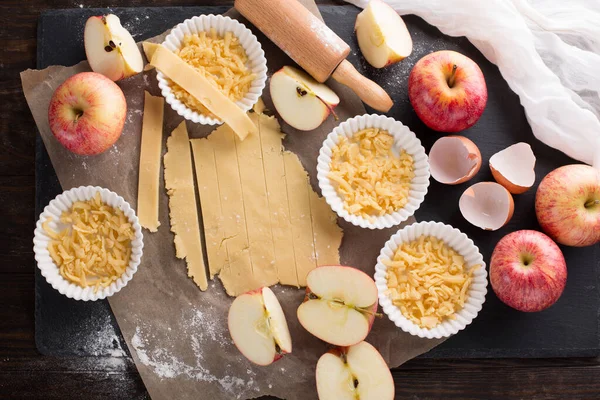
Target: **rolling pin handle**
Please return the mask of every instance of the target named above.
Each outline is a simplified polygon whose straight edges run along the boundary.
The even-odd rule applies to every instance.
[[[332,77],[338,82],[347,86],[353,90],[361,99],[365,103],[376,110],[382,112],[388,112],[393,105],[393,101],[384,89],[374,82],[360,74],[348,60],[343,60],[333,72]]]

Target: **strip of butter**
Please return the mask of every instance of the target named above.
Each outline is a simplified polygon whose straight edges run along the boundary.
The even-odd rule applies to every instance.
[[[244,140],[248,134],[257,134],[257,128],[248,115],[216,87],[194,68],[164,46],[160,45],[153,46],[147,45],[145,50],[151,57],[151,64],[193,96],[199,101],[210,111],[232,128],[240,140]]]

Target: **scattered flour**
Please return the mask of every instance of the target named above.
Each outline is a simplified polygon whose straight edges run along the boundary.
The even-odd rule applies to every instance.
[[[151,328],[144,324],[138,325],[131,339],[131,344],[140,362],[150,368],[159,377],[163,379],[183,378],[200,382],[216,383],[232,398],[240,398],[246,390],[261,391],[255,379],[256,373],[250,369],[246,370],[247,378],[243,379],[226,373],[219,377],[205,366],[205,350],[215,352],[215,346],[221,347],[228,346],[232,344],[224,326],[211,320],[214,307],[210,306],[205,310],[194,308],[182,311],[180,328],[172,331],[179,331],[179,335],[170,333],[167,340],[163,340],[158,346],[156,336],[151,332]],[[179,345],[187,340],[190,351],[185,359],[176,357],[172,349],[175,344]],[[167,331],[172,332],[171,327],[167,327]],[[228,363],[226,369],[231,368]]]

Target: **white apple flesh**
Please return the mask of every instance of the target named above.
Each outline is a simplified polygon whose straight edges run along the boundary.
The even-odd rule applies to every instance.
[[[360,49],[367,62],[376,68],[382,68],[386,66],[397,62],[409,56],[412,52],[413,44],[410,34],[405,24],[402,19],[394,9],[384,2],[380,0],[371,0],[363,11],[358,14],[355,25],[355,29],[358,43]]]
[[[536,194],[535,208],[538,221],[544,232],[559,243],[565,245],[579,247],[593,245],[600,242],[600,171],[592,166],[574,164],[561,167],[549,173],[539,184]]]
[[[339,103],[339,97],[326,85],[318,82],[304,72],[289,66],[285,66],[273,74],[270,81],[270,95],[276,110],[284,121],[292,127],[302,131],[308,131],[317,129]]]
[[[230,334],[237,348],[246,358],[257,365],[266,366],[281,358],[284,354],[291,353],[292,349],[291,338],[284,313],[279,302],[273,292],[267,287],[239,295],[231,305],[228,316],[228,325]]]
[[[394,400],[395,390],[394,381],[387,365],[378,351],[370,344],[366,342],[361,342],[352,346],[343,348],[337,348],[323,355],[317,362],[316,373],[317,391],[320,400]]]
[[[89,18],[86,23],[84,33],[84,45],[87,59],[92,70],[102,74],[115,81],[129,77],[142,71],[143,67],[143,61],[140,50],[129,32],[122,26],[118,17],[112,14],[104,16],[94,16]]]
[[[560,297],[566,284],[567,276],[567,269],[565,260],[561,251],[554,241],[546,235],[540,232],[531,230],[520,230],[507,235],[500,240],[493,251],[490,263],[490,279],[493,290],[501,301],[511,307],[524,312],[535,312],[543,310],[554,304]]]
[[[307,331],[327,343],[340,346],[350,346],[363,340],[368,334],[372,326],[377,309],[378,301],[377,289],[373,280],[365,273],[355,268],[342,266],[322,266],[311,271],[307,277],[307,294],[304,301],[297,310],[298,320]]]

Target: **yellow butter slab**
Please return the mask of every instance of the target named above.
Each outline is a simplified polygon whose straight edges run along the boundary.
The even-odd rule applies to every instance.
[[[210,277],[212,279],[228,262],[226,245],[224,244],[225,234],[223,229],[220,192],[214,150],[212,143],[207,139],[192,139],[191,141],[197,180],[197,185],[200,197],[204,228],[204,233],[207,251]]]
[[[248,134],[257,134],[257,128],[245,112],[241,109],[201,74],[164,46],[160,45],[156,46],[149,46],[148,51],[152,53],[151,64],[184,89],[197,99],[210,111],[232,128],[241,140],[244,140]]]
[[[159,180],[161,160],[161,153],[163,126],[164,106],[164,99],[161,97],[153,96],[145,91],[144,113],[143,117],[140,154],[137,212],[138,218],[141,226],[147,229],[151,232],[156,232],[160,225],[159,218]]]
[[[173,131],[167,141],[167,152],[164,156],[164,171],[165,185],[169,198],[171,230],[175,235],[174,240],[177,258],[186,258],[188,274],[202,290],[207,290],[207,279],[205,266],[203,258],[196,199],[194,184],[190,145],[187,130],[184,121]]]

